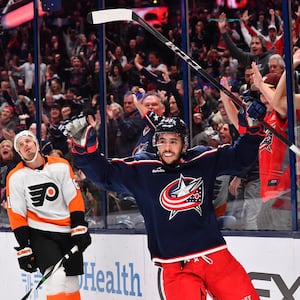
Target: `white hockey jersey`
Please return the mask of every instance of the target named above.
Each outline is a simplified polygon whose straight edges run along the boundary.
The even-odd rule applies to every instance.
[[[76,184],[71,166],[65,159],[48,156],[45,164],[42,169],[31,169],[27,167],[21,162],[8,174],[6,184],[7,188],[8,210],[8,214],[12,230],[16,229],[23,226],[28,226],[40,230],[58,232],[70,232],[70,213],[74,211],[84,211],[84,202],[78,185]]]

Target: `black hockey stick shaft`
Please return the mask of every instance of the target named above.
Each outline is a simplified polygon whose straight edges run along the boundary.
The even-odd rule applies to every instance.
[[[200,73],[200,75],[213,85],[217,89],[221,91],[231,99],[235,104],[239,106],[243,106],[242,100],[240,99],[230,91],[227,89],[218,81],[207,73],[197,62],[182,50],[179,48],[153,27],[133,11],[129,9],[106,9],[90,12],[87,16],[87,21],[92,24],[101,24],[109,22],[120,21],[135,21],[138,23],[146,30],[164,44],[191,67],[195,70]],[[274,134],[275,136],[288,146],[291,151],[300,156],[300,149],[275,129],[266,122],[264,120],[260,120],[264,127]]]
[[[62,266],[64,262],[70,258],[74,253],[78,251],[78,246],[76,245],[67,253],[54,265],[52,267],[45,275],[43,275],[39,282],[28,291],[25,296],[23,296],[21,300],[25,300],[29,298],[33,293],[36,290],[53,274]]]

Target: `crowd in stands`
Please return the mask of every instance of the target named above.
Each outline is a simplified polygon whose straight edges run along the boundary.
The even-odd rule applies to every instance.
[[[105,88],[107,95],[106,121],[108,150],[109,157],[123,157],[130,156],[143,146],[137,142],[146,130],[147,126],[133,103],[132,94],[143,99],[146,94],[149,98],[144,102],[150,110],[163,104],[163,109],[158,111],[157,115],[184,117],[184,100],[183,80],[181,71],[183,62],[177,56],[158,41],[153,40],[142,27],[135,23],[114,22],[106,24],[105,72],[106,76],[106,85],[100,83],[99,44],[97,27],[87,24],[85,20],[87,13],[97,8],[97,1],[76,1],[73,5],[55,13],[50,13],[42,17],[40,31],[40,74],[42,113],[41,140],[41,151],[46,155],[59,155],[72,161],[67,138],[60,129],[65,122],[85,111],[93,111],[98,128],[100,124],[99,90]],[[272,73],[282,74],[285,69],[283,46],[283,21],[279,1],[261,1],[266,6],[259,6],[260,10],[255,9],[254,1],[248,1],[252,5],[249,10],[237,11],[219,7],[190,9],[189,18],[189,55],[204,68],[210,76],[218,80],[222,79],[233,93],[240,96],[247,92],[257,95],[252,89],[254,72],[251,63],[255,62],[262,76]],[[5,176],[11,167],[2,149],[9,148],[10,160],[19,161],[10,144],[17,132],[23,129],[36,130],[36,111],[34,89],[33,32],[32,23],[28,22],[10,30],[3,31],[1,37],[1,49],[3,58],[0,62],[0,156],[1,189],[5,190]],[[191,144],[215,147],[223,143],[233,143],[237,136],[237,131],[224,106],[220,92],[193,70],[191,70],[192,131]],[[176,45],[181,46],[182,34],[179,11],[170,11],[169,18],[158,24],[154,27]],[[216,188],[217,202],[224,206],[215,209],[220,215],[224,215],[227,203],[235,196],[237,188],[229,187],[232,178],[221,178]],[[78,180],[83,182],[92,217],[99,216],[101,207],[99,200],[101,192],[90,184],[78,170]],[[293,20],[293,45],[295,49],[300,48],[299,31],[300,11],[295,0]],[[115,1],[115,7],[151,6],[151,1]],[[235,228],[242,229],[257,229],[257,223],[253,227],[243,226],[240,214],[243,209],[239,208],[238,222]],[[120,207],[120,202],[112,195],[113,208]],[[220,193],[223,183],[228,187],[225,192]],[[130,195],[122,196],[131,200]],[[1,190],[1,200],[5,193]],[[239,182],[248,180],[242,177]]]

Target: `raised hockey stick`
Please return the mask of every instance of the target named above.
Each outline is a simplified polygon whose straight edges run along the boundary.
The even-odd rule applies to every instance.
[[[214,78],[209,75],[199,64],[188,55],[169,40],[163,35],[145,21],[132,10],[123,8],[117,9],[106,9],[89,12],[87,16],[87,21],[91,24],[97,25],[106,23],[110,22],[123,21],[134,21],[138,23],[145,29],[164,44],[177,55],[182,59],[191,67],[201,74],[200,75],[213,85],[214,87],[223,92],[236,104],[239,106],[243,106],[242,100],[240,99],[222,85]],[[288,146],[291,151],[300,156],[300,149],[277,131],[271,126],[263,120],[260,120],[264,127],[274,134],[278,138],[285,144]]]
[[[72,254],[76,253],[78,251],[78,247],[76,244],[72,249],[61,258],[56,264],[52,266],[50,270],[44,275],[43,276],[38,283],[37,283],[27,292],[25,296],[23,296],[21,300],[25,300],[29,298],[34,292],[36,290],[53,274],[62,266],[64,262],[70,258]]]

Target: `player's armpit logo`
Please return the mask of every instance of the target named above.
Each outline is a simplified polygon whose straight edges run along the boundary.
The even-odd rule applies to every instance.
[[[173,181],[164,188],[160,195],[160,203],[165,209],[170,211],[169,219],[172,219],[177,213],[193,209],[202,215],[202,211],[201,206],[203,202],[204,192],[204,186],[202,177],[198,178],[185,177],[181,174],[179,179]]]
[[[27,188],[30,190],[29,194],[31,195],[31,199],[33,203],[33,206],[42,206],[45,200],[52,201],[54,201],[58,196],[59,191],[57,186],[53,183],[46,183],[42,184],[34,185]]]
[[[272,152],[272,148],[271,145],[272,147],[273,137],[273,133],[268,130],[266,130],[266,135],[262,142],[261,143],[259,148],[261,152],[263,150],[270,152]]]

